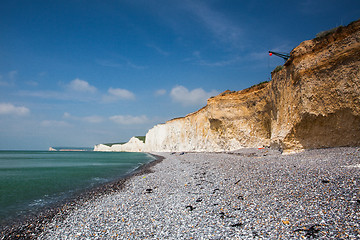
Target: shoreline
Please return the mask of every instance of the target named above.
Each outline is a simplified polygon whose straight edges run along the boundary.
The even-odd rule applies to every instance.
[[[59,217],[47,225],[38,239],[205,239],[301,239],[305,238],[332,239],[356,239],[360,234],[360,197],[358,193],[360,186],[360,170],[357,166],[360,161],[360,148],[347,148],[315,149],[292,155],[281,155],[279,151],[267,149],[243,149],[230,153],[157,153],[166,159],[153,167],[153,171],[143,176],[135,176],[125,183],[124,190],[100,197],[87,202],[70,212],[65,218]]]
[[[334,148],[309,150],[293,155],[282,155],[279,151],[268,149],[242,149],[237,151],[221,153],[157,153],[161,158],[158,162],[144,167],[122,182],[120,190],[111,191],[94,196],[66,209],[40,225],[37,234],[28,234],[26,238],[51,239],[113,239],[225,239],[302,239],[311,238],[324,239],[337,238],[356,239],[360,234],[360,196],[358,192],[360,188],[360,147],[355,147]]]
[[[120,178],[98,186],[85,190],[57,203],[52,204],[43,208],[36,212],[22,216],[20,220],[11,219],[8,224],[0,227],[0,232],[1,234],[0,239],[34,239],[42,232],[45,225],[51,221],[58,215],[64,217],[75,208],[82,205],[86,202],[111,193],[122,191],[125,183],[135,176],[139,176],[150,173],[152,172],[151,168],[162,161],[165,157],[150,153],[146,153],[156,158],[152,161],[142,165],[133,171]]]

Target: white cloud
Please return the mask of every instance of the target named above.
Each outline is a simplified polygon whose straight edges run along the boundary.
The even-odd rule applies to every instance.
[[[134,125],[147,123],[149,121],[148,118],[144,115],[139,116],[123,115],[117,115],[109,118],[112,121],[118,124],[125,125]]]
[[[67,112],[65,112],[63,116],[65,118],[71,118],[71,114]]]
[[[14,104],[6,103],[0,103],[0,114],[7,115],[17,115],[21,116],[26,115],[30,113],[30,110],[28,108],[21,106],[18,107],[13,105]]]
[[[173,101],[181,103],[183,106],[196,105],[202,105],[206,104],[207,99],[218,94],[218,92],[214,90],[207,92],[201,88],[194,89],[190,91],[186,88],[183,86],[176,86],[171,90],[170,95],[173,100]]]
[[[96,87],[92,86],[86,81],[77,78],[70,82],[68,86],[70,90],[72,90],[82,92],[89,92],[93,93],[97,91]]]
[[[14,71],[11,71],[7,73],[8,74],[4,76],[5,79],[3,81],[3,77],[1,74],[0,77],[0,86],[14,86],[15,84],[16,77],[18,73],[15,69]]]
[[[135,94],[128,90],[119,88],[109,88],[108,90],[108,94],[103,97],[103,100],[106,102],[112,102],[120,99],[127,100],[134,100],[135,98]]]
[[[109,88],[108,92],[112,95],[118,97],[122,99],[134,99],[135,97],[135,95],[131,92],[125,89],[115,88]]]
[[[160,96],[165,95],[167,91],[164,89],[160,89],[155,92],[155,96]]]

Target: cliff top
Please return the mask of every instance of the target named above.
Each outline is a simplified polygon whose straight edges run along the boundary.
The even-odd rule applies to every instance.
[[[319,33],[315,39],[309,40],[303,42],[293,49],[290,54],[290,58],[288,60],[284,65],[287,66],[291,64],[295,59],[299,59],[304,57],[309,54],[313,54],[327,47],[326,46],[338,41],[340,41],[344,39],[350,35],[360,30],[360,20],[358,20],[353,22],[346,26],[341,26]],[[247,94],[254,93],[263,89],[268,86],[270,82],[265,81],[245,89],[239,91],[235,91],[227,90],[223,92],[216,96],[209,98],[206,106],[196,111],[185,116],[172,119],[166,122],[171,122],[175,120],[182,119],[191,116],[200,112],[207,108],[209,104],[221,100],[228,100],[242,96]]]
[[[335,42],[340,41],[344,39],[350,35],[360,30],[360,20],[358,20],[353,22],[346,26],[341,26],[319,33],[316,38],[302,42],[300,45],[296,47],[291,51],[289,60],[284,65],[288,65],[296,58],[308,54],[316,52],[324,48],[328,45]]]

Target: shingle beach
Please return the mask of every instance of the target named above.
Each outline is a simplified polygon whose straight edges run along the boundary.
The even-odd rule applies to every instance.
[[[39,239],[331,239],[360,239],[360,148],[335,148],[313,150],[291,155],[281,155],[280,152],[268,149],[249,149],[228,153],[157,153],[166,159],[152,167],[152,172],[134,176],[126,182],[123,189],[113,193],[109,193],[77,205],[70,211],[56,216],[45,225]]]

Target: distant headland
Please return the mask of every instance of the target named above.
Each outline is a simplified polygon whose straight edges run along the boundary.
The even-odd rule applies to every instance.
[[[80,151],[78,152],[83,151],[90,151],[94,150],[92,148],[80,147],[49,147],[48,151]]]

